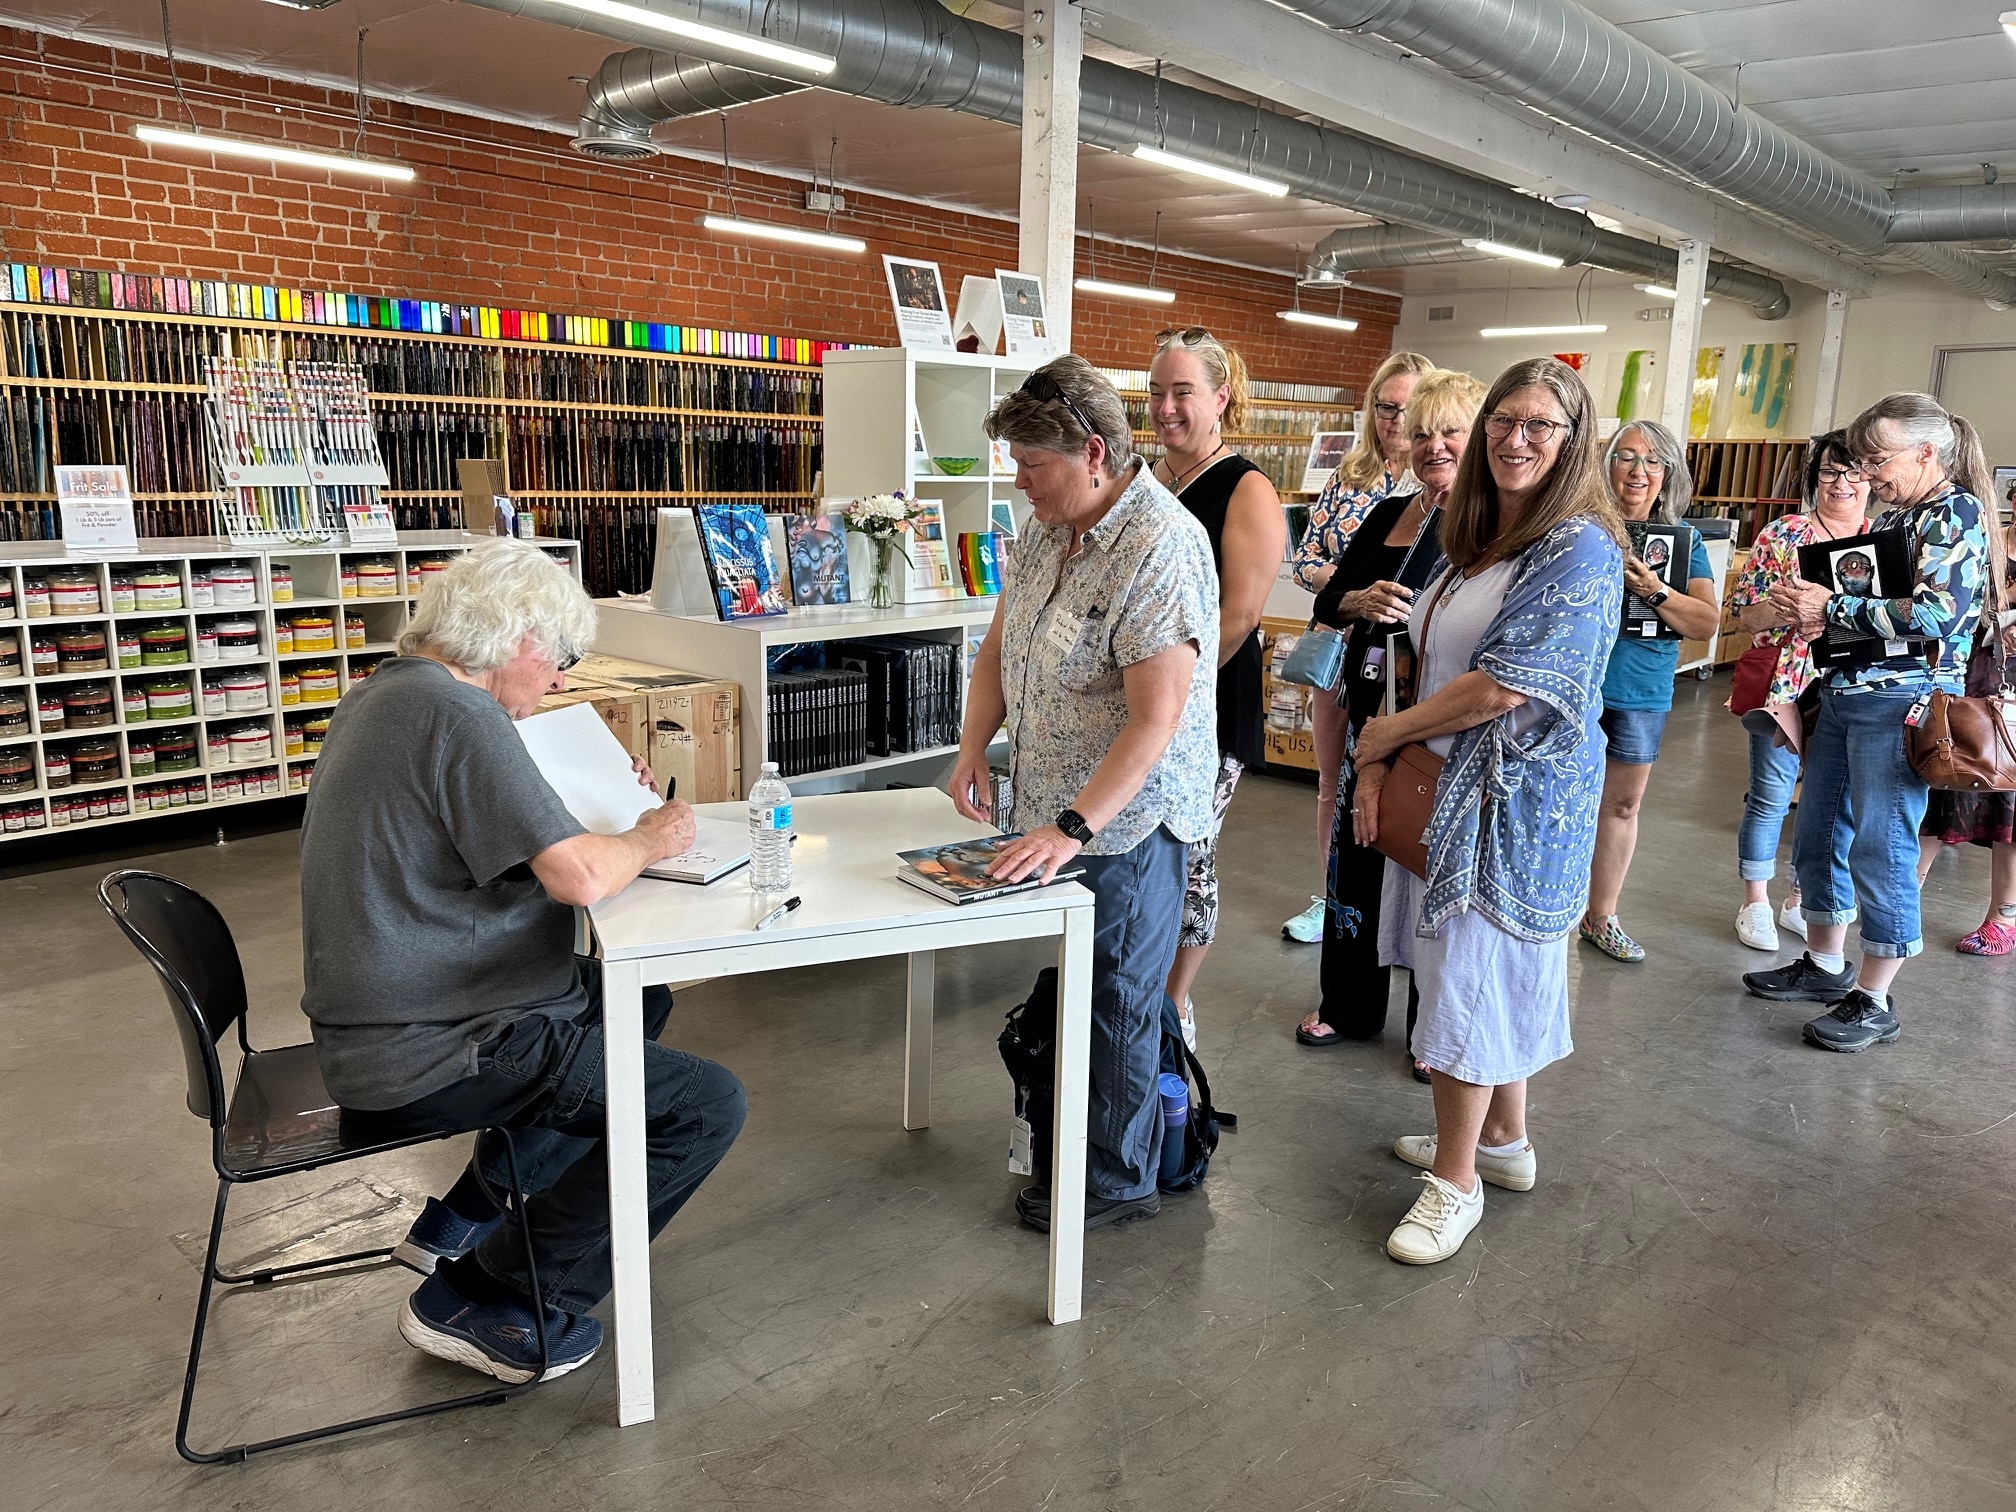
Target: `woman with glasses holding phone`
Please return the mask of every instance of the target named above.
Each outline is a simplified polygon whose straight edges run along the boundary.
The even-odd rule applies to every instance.
[[[1262,652],[1258,629],[1266,598],[1286,552],[1286,522],[1278,494],[1263,471],[1227,446],[1223,433],[1242,430],[1248,407],[1246,368],[1240,356],[1201,327],[1158,332],[1156,353],[1149,371],[1149,417],[1163,452],[1151,472],[1206,529],[1218,576],[1217,766],[1211,834],[1190,848],[1181,933],[1167,984],[1187,1046],[1195,1050],[1197,1029],[1190,993],[1216,931],[1220,909],[1215,845],[1241,773],[1264,760]]]
[[[1775,1001],[1812,1001],[1833,1006],[1803,1028],[1804,1041],[1818,1048],[1851,1054],[1900,1037],[1900,1018],[1889,990],[1905,959],[1922,952],[1917,842],[1930,791],[1905,758],[1905,728],[1934,690],[1962,694],[1966,648],[1978,622],[1997,605],[2003,563],[2000,535],[1984,505],[1991,479],[1975,428],[1923,393],[1899,392],[1866,409],[1847,429],[1848,446],[1875,499],[1887,507],[1872,529],[1908,531],[1914,557],[1909,597],[1877,597],[1837,592],[1835,585],[1800,581],[1778,585],[1770,597],[1809,638],[1833,629],[1870,639],[1867,655],[1821,676],[1818,721],[1806,746],[1796,848],[1808,946],[1798,961],[1777,970],[1744,975],[1751,994]],[[1846,926],[1859,920],[1862,957],[1857,969],[1846,964]],[[1852,835],[1844,866],[1836,848],[1843,833]]]
[[[1767,888],[1777,872],[1777,855],[1799,776],[1803,729],[1797,703],[1817,675],[1810,639],[1800,630],[1796,616],[1772,601],[1773,589],[1799,581],[1798,548],[1813,542],[1847,538],[1865,531],[1869,487],[1848,450],[1846,431],[1834,430],[1809,443],[1805,474],[1806,511],[1785,514],[1759,530],[1726,605],[1754,639],[1732,678],[1731,710],[1741,718],[1750,741],[1750,774],[1738,840],[1738,860],[1746,897],[1736,919],[1736,937],[1750,948],[1774,952],[1780,948],[1777,924],[1803,939],[1807,928],[1800,906],[1796,842],[1793,861],[1794,879],[1775,924]]]
[[[1211,835],[1217,750],[1218,589],[1208,534],[1134,454],[1126,409],[1116,389],[1081,357],[1069,354],[1040,367],[988,414],[985,433],[1008,446],[1034,517],[1013,544],[1012,569],[972,671],[961,744],[948,784],[955,806],[970,819],[994,822],[988,746],[1005,726],[1013,800],[1009,829],[1018,833],[988,870],[1009,882],[1071,870],[1094,895],[1087,1230],[1154,1216],[1159,1211],[1158,1164],[1163,1127],[1158,1089],[1166,984],[1182,924],[1187,850]],[[1031,1185],[1017,1197],[1017,1214],[1030,1226],[1047,1231],[1052,1207],[1048,1185]]]
[[[1588,910],[1579,928],[1582,938],[1616,960],[1641,963],[1646,951],[1620,927],[1618,902],[1635,851],[1640,809],[1671,707],[1681,637],[1705,640],[1713,636],[1720,620],[1712,572],[1701,536],[1681,519],[1692,497],[1691,480],[1680,441],[1664,426],[1639,420],[1619,429],[1605,453],[1605,477],[1612,497],[1625,522],[1665,526],[1681,534],[1676,547],[1665,534],[1645,538],[1644,553],[1627,551],[1624,566],[1627,592],[1656,618],[1620,619],[1603,684],[1604,710],[1600,723],[1606,740],[1606,772]],[[1672,547],[1663,576],[1646,557]],[[1684,562],[1681,591],[1673,592],[1671,562]]]
[[[1382,795],[1401,749],[1425,744],[1410,765],[1442,764],[1424,834],[1425,877],[1388,860],[1381,900],[1380,960],[1413,970],[1421,1001],[1412,1050],[1432,1071],[1436,1132],[1396,1140],[1397,1157],[1425,1169],[1423,1193],[1386,1242],[1389,1255],[1408,1264],[1430,1264],[1453,1256],[1482,1216],[1481,1180],[1518,1192],[1535,1186],[1538,1166],[1525,1124],[1527,1078],[1570,1052],[1567,945],[1586,903],[1602,779],[1601,683],[1622,606],[1624,529],[1599,473],[1593,402],[1578,375],[1555,358],[1518,362],[1494,382],[1482,405],[1482,437],[1465,451],[1439,533],[1450,567],[1413,600],[1409,631],[1418,652],[1417,699],[1407,710],[1369,720],[1356,737],[1351,815],[1359,845],[1380,842]]]
[[[1368,386],[1365,420],[1343,462],[1336,468],[1311,507],[1307,527],[1297,550],[1293,572],[1296,583],[1319,593],[1334,573],[1350,539],[1371,509],[1391,493],[1411,491],[1413,481],[1407,472],[1410,445],[1404,422],[1405,409],[1421,376],[1434,370],[1434,365],[1418,352],[1400,351],[1381,361]],[[1312,698],[1312,732],[1318,779],[1318,846],[1327,869],[1337,795],[1336,776],[1344,751],[1346,712],[1337,700],[1318,691]],[[1323,896],[1312,894],[1310,907],[1283,925],[1283,936],[1309,944],[1321,940],[1326,906]]]

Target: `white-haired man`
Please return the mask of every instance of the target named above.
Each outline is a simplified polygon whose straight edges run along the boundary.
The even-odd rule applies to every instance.
[[[573,907],[613,896],[650,864],[688,849],[695,829],[687,804],[667,802],[615,837],[585,833],[541,776],[511,725],[533,711],[592,642],[596,610],[574,578],[533,546],[501,539],[470,550],[429,587],[395,657],[345,696],[330,724],[301,832],[305,997],[325,1082],[363,1136],[507,1126],[512,1132],[547,1312],[548,1379],[585,1363],[601,1342],[601,1323],[587,1314],[611,1289],[598,962],[575,957]],[[515,1383],[531,1378],[539,1358],[521,1242],[484,1191],[502,1188],[502,1150],[483,1148],[445,1199],[430,1199],[395,1255],[429,1277],[401,1307],[400,1332],[413,1346]],[[646,1105],[651,1225],[654,1237],[723,1157],[743,1124],[744,1090],[724,1067],[656,1043],[672,1004],[660,987],[645,994]]]

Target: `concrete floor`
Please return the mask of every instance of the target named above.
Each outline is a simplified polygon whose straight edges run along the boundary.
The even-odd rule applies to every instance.
[[[8,969],[0,989],[0,1243],[13,1334],[0,1359],[0,1499],[7,1509],[720,1509],[1666,1509],[1894,1512],[2016,1507],[2016,1343],[2010,1159],[2016,1148],[2016,960],[1972,961],[1949,948],[1982,914],[1986,853],[1948,854],[1928,884],[1928,953],[1902,976],[1903,1041],[1852,1059],[1800,1046],[1801,1010],[1745,998],[1735,976],[1762,961],[1732,937],[1742,744],[1721,683],[1684,687],[1652,793],[1625,921],[1652,953],[1640,968],[1574,955],[1577,1054],[1535,1081],[1532,1127],[1544,1180],[1527,1196],[1489,1189],[1485,1222],[1456,1260],[1429,1270],[1394,1265],[1380,1247],[1417,1188],[1389,1141],[1431,1127],[1428,1094],[1404,1075],[1398,1041],[1314,1053],[1288,1033],[1313,998],[1317,953],[1277,935],[1312,887],[1309,788],[1257,777],[1241,787],[1223,843],[1225,922],[1198,991],[1204,1052],[1222,1103],[1244,1115],[1202,1192],[1090,1243],[1085,1320],[1060,1329],[1041,1321],[1044,1239],[1015,1225],[1003,1162],[1009,1091],[993,1045],[1002,1015],[1041,963],[1042,947],[974,949],[942,963],[936,1126],[916,1135],[898,1128],[901,981],[895,961],[685,991],[667,1037],[733,1067],[748,1083],[752,1112],[741,1144],[656,1248],[659,1419],[618,1432],[607,1357],[526,1398],[228,1468],[192,1469],[172,1453],[173,1411],[211,1192],[203,1128],[183,1110],[180,1062],[157,989],[90,897],[102,858],[0,879]],[[393,1313],[411,1278],[395,1269],[224,1301],[197,1406],[201,1443],[468,1389],[475,1377],[417,1355],[396,1338]],[[237,930],[265,1043],[300,1038],[295,840],[285,831],[148,858],[213,896]],[[394,1233],[455,1168],[454,1146],[249,1196],[231,1243],[266,1255]]]

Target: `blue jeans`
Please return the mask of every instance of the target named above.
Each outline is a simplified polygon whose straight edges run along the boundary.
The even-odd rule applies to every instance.
[[[1798,754],[1777,744],[1773,733],[1748,726],[1750,748],[1750,775],[1738,837],[1739,873],[1743,881],[1769,881],[1776,876],[1776,859],[1786,818],[1799,777],[1800,761]],[[1795,880],[1799,874],[1799,847],[1795,831],[1792,870]],[[1758,711],[1762,723],[1770,718]]]
[[[1925,688],[1844,693],[1823,689],[1818,725],[1807,743],[1803,792],[1798,814],[1795,848],[1804,916],[1816,924],[1847,924],[1861,917],[1861,949],[1870,958],[1907,958],[1922,952],[1918,875],[1918,833],[1930,792],[1909,766],[1904,749],[1904,717]],[[1840,841],[1849,837],[1844,858]]]
[[[1178,942],[1184,907],[1187,846],[1160,826],[1128,852],[1104,856],[1082,855],[1071,864],[1085,867],[1081,883],[1096,896],[1092,953],[1088,1187],[1091,1196],[1110,1199],[1138,1199],[1156,1190],[1162,1125],[1158,1090],[1165,984]]]
[[[592,1005],[573,1019],[529,1013],[478,1047],[477,1073],[399,1109],[365,1113],[346,1109],[345,1124],[391,1134],[503,1126],[511,1128],[520,1177],[525,1190],[541,1289],[548,1304],[573,1313],[587,1312],[612,1289],[599,962],[577,958],[577,968],[589,981]],[[655,1043],[672,1011],[671,993],[661,986],[644,992],[646,1150],[650,1232],[654,1239],[721,1160],[743,1126],[745,1091],[733,1074],[711,1061]],[[473,1256],[484,1272],[520,1296],[531,1291],[516,1223],[506,1222],[486,1237]],[[507,1178],[502,1151],[486,1146],[480,1155],[481,1173],[501,1193]]]
[[[1606,707],[1598,721],[1606,739],[1606,759],[1620,764],[1651,765],[1656,762],[1664,729],[1669,717],[1669,710],[1635,710]]]

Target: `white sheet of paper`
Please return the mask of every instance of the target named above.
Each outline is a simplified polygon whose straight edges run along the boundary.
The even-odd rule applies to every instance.
[[[626,751],[594,709],[586,702],[530,716],[514,726],[543,776],[572,815],[590,832],[610,836],[632,828],[642,814],[661,805],[658,796],[639,782]]]

